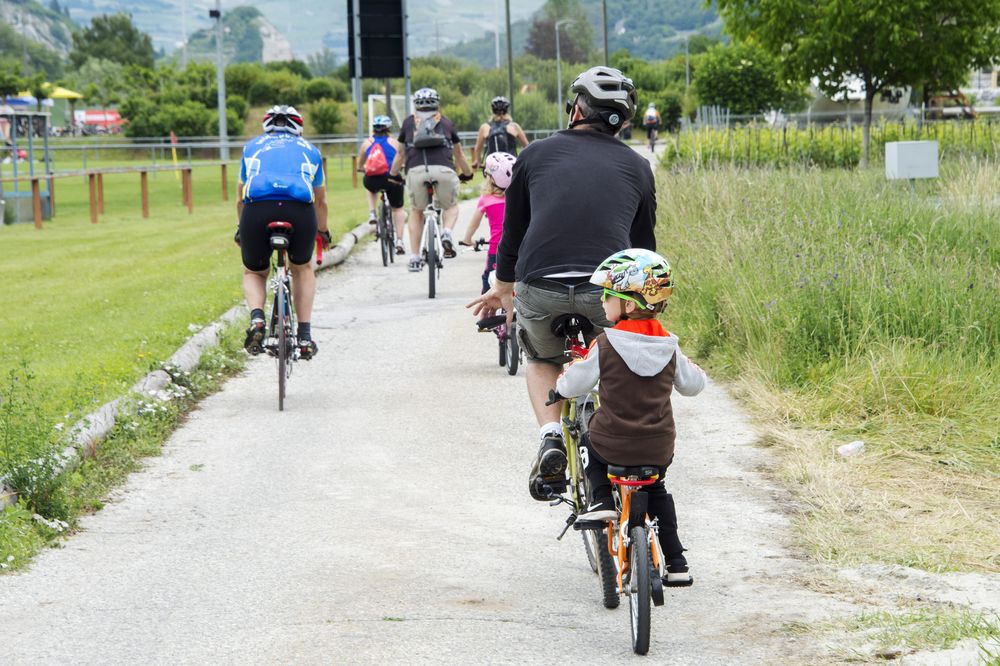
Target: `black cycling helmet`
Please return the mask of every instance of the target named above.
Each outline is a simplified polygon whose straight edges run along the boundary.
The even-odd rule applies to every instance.
[[[637,96],[634,83],[619,70],[611,67],[598,66],[587,70],[579,75],[571,86],[571,92],[576,94],[577,98],[582,98],[604,123],[617,130],[627,119],[633,118],[637,102]],[[567,112],[571,112],[573,101],[567,105]],[[592,118],[584,121],[592,122]]]
[[[506,114],[510,109],[510,102],[505,96],[497,96],[491,100],[491,108],[493,113],[499,115]]]

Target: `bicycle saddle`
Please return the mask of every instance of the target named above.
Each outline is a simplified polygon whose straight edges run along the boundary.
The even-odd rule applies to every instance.
[[[576,338],[579,333],[589,334],[593,332],[594,326],[592,322],[586,317],[582,315],[574,313],[565,313],[554,318],[550,326],[551,330],[556,337],[563,338]]]
[[[655,482],[659,476],[659,469],[655,466],[650,465],[634,466],[630,466],[608,465],[608,476],[613,482],[618,481],[627,481],[633,482],[641,482],[644,486]]]
[[[273,232],[289,233],[293,232],[293,227],[291,223],[286,221],[273,221],[268,223],[268,229]]]

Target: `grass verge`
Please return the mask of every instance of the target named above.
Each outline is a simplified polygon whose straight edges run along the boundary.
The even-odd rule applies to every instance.
[[[946,650],[967,639],[975,641],[981,646],[979,651],[984,660],[989,656],[988,644],[1000,640],[1000,618],[951,605],[937,605],[912,608],[896,612],[878,610],[866,611],[852,617],[813,624],[792,623],[784,627],[787,634],[798,636],[812,636],[829,641],[834,653],[841,662],[882,663],[889,659],[917,652]]]
[[[96,457],[84,460],[78,468],[52,480],[46,493],[32,493],[0,513],[0,571],[13,571],[25,566],[38,551],[75,530],[80,518],[101,508],[109,491],[124,482],[127,475],[140,469],[144,457],[156,455],[167,437],[199,399],[216,390],[226,378],[242,368],[245,358],[242,348],[242,333],[238,326],[231,326],[223,333],[220,346],[206,351],[198,368],[189,374],[168,368],[174,378],[174,385],[158,398],[132,397],[126,410],[118,419],[109,437],[98,447]]]
[[[799,537],[815,557],[840,563],[884,562],[932,570],[1000,571],[1000,420],[996,397],[1000,392],[1000,235],[993,196],[1000,174],[994,163],[947,165],[939,182],[922,185],[919,197],[875,171],[763,170],[675,170],[661,176],[660,247],[675,266],[678,283],[673,303],[679,314],[672,324],[689,351],[708,362],[714,373],[735,380],[740,395],[751,404],[781,455],[781,472],[805,508],[795,519]],[[846,460],[833,453],[837,444],[865,439],[865,454]]]

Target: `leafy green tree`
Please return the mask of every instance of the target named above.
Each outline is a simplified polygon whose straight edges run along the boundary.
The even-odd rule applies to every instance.
[[[739,115],[752,115],[771,109],[797,110],[804,103],[804,85],[788,85],[783,78],[779,64],[768,52],[751,44],[737,44],[726,46],[718,45],[709,50],[699,67],[694,81],[701,104],[727,107],[733,113]]]
[[[525,52],[543,59],[554,60],[556,55],[555,32],[555,22],[568,19],[573,22],[560,27],[560,55],[565,62],[584,62],[588,60],[594,44],[593,29],[579,0],[548,0],[532,21]]]
[[[69,56],[73,67],[78,68],[91,58],[106,59],[124,65],[132,64],[152,68],[154,64],[154,53],[151,37],[134,26],[130,14],[118,13],[119,14],[97,16],[92,19],[91,25],[73,34],[73,50]]]
[[[226,105],[227,109],[233,111],[237,117],[240,126],[245,118],[249,109],[249,105],[246,99],[240,95],[236,94],[227,94],[226,101]]]
[[[844,92],[851,79],[860,79],[865,89],[862,164],[867,164],[870,152],[872,108],[876,95],[889,88],[915,85],[925,82],[932,75],[935,85],[956,89],[971,68],[987,66],[1000,50],[1000,4],[994,0],[912,0],[894,3],[881,0],[831,0],[824,2],[809,0],[718,0],[718,6],[729,31],[739,38],[752,38],[773,54],[781,54],[790,69],[801,77],[818,77],[820,90],[829,95]]]
[[[47,82],[45,74],[36,74],[27,81],[32,96],[36,98],[37,111],[41,112],[42,102],[51,95],[52,84]]]
[[[308,80],[312,78],[311,72],[307,64],[301,61],[295,59],[288,61],[277,61],[268,63],[265,67],[267,70],[276,72],[283,71],[289,72],[298,76],[303,79]]]
[[[225,81],[227,92],[234,92],[248,98],[251,87],[265,77],[265,71],[259,63],[240,62],[227,65],[225,69]]]
[[[0,68],[0,98],[10,95],[15,95],[22,91],[24,86],[24,81],[12,71],[5,68]]]
[[[336,71],[338,67],[338,63],[336,55],[330,48],[324,47],[322,51],[310,55],[307,59],[307,64],[313,77],[325,77],[333,75]]]
[[[336,132],[337,126],[340,122],[341,118],[341,112],[339,104],[332,100],[328,99],[322,99],[312,104],[306,116],[306,121],[311,124],[315,131],[320,134],[332,134]]]

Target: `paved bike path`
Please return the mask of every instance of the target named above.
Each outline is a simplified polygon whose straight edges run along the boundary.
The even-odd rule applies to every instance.
[[[446,263],[436,300],[426,299],[426,274],[409,274],[401,262],[383,269],[375,243],[368,245],[331,274],[320,277],[313,331],[322,349],[315,361],[296,365],[283,414],[277,411],[274,362],[261,357],[201,405],[156,457],[60,548],[43,552],[28,571],[0,578],[0,662],[14,664],[65,663],[221,664],[462,663],[618,662],[631,657],[627,603],[614,612],[602,609],[597,578],[589,569],[578,533],[556,542],[566,512],[530,500],[525,487],[536,435],[522,375],[511,377],[498,365],[495,337],[477,333],[464,304],[477,294],[484,253],[467,252]],[[746,419],[720,387],[712,382],[702,396],[676,399],[679,453],[668,475],[697,584],[690,589],[668,590],[666,606],[654,609],[650,656],[674,664],[807,662],[807,654],[780,633],[781,623],[822,613],[823,597],[796,589],[791,579],[804,567],[787,548],[788,526],[774,498],[781,495],[754,470],[767,462]],[[473,209],[464,203],[461,229]]]

